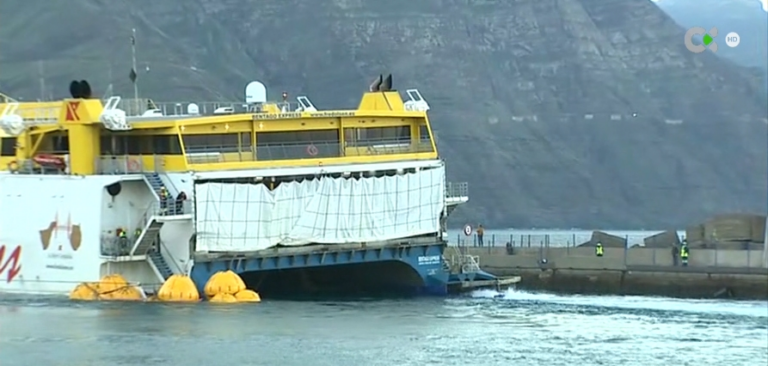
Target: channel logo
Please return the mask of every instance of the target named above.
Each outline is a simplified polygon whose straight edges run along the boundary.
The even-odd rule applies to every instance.
[[[708,31],[702,27],[694,27],[687,30],[685,34],[684,41],[686,47],[690,52],[697,53],[702,53],[708,49],[714,53],[718,52],[718,44],[715,40],[719,32],[715,26]],[[737,46],[740,42],[740,36],[735,32],[730,32],[725,37],[725,43],[727,46],[732,48]],[[694,38],[699,38],[696,36],[701,36],[701,44],[694,44]]]

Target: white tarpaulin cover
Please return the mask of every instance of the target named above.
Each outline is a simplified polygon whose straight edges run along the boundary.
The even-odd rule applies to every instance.
[[[444,203],[445,177],[444,166],[414,173],[388,177],[355,179],[345,178],[322,178],[300,182],[282,183],[272,191],[262,184],[207,183],[196,185],[196,199],[197,251],[244,252],[265,249],[278,245],[297,246],[313,243],[327,244],[380,241],[438,232],[440,228],[439,222]]]

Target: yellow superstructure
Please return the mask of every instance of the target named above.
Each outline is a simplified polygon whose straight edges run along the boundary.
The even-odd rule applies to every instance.
[[[6,99],[0,106],[3,128],[0,132],[0,169],[21,173],[40,171],[39,156],[58,157],[67,162],[67,173],[81,175],[127,173],[154,171],[211,171],[347,164],[412,160],[432,160],[438,157],[436,147],[426,111],[407,107],[397,91],[372,91],[364,94],[356,110],[300,111],[291,112],[279,103],[265,103],[256,110],[237,113],[190,114],[125,116],[126,128],[110,129],[103,116],[111,106],[96,99],[67,99],[55,102],[11,102]],[[11,129],[6,122],[11,114],[19,115],[10,119],[23,120],[23,128]]]

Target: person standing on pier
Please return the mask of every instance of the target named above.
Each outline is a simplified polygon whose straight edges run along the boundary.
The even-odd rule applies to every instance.
[[[595,255],[598,257],[602,257],[604,253],[604,249],[602,244],[603,243],[599,242],[596,244],[595,251]]]
[[[687,244],[688,243],[684,241],[681,248],[680,253],[680,255],[682,266],[687,267],[688,265],[689,249]]]
[[[482,247],[483,247],[483,243],[484,229],[482,225],[478,225],[477,232],[477,241],[479,246]]]

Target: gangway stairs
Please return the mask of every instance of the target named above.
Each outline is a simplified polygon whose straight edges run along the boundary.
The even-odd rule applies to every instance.
[[[152,216],[149,221],[137,239],[130,254],[132,255],[144,255],[148,253],[159,238],[160,231],[164,223],[158,221]]]
[[[145,173],[144,175],[151,186],[159,198],[161,196],[161,190],[165,185],[161,178],[159,174],[155,172],[150,173]],[[170,195],[171,194],[170,190],[166,187]]]
[[[467,280],[471,281],[475,279],[476,275],[481,272],[479,262],[479,256],[477,256],[466,254],[459,254],[451,257],[451,267],[456,269],[458,271],[457,275],[463,280]]]
[[[148,254],[148,259],[155,268],[160,276],[161,276],[163,280],[167,280],[171,276],[174,274],[170,266],[162,255],[160,251],[153,251]]]

